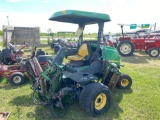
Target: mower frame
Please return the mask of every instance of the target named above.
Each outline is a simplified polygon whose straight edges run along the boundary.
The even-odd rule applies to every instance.
[[[49,66],[43,71],[41,67],[35,57],[33,57],[27,61],[26,65],[28,66],[28,73],[32,78],[33,82],[32,87],[33,92],[32,96],[33,100],[36,104],[47,104],[51,109],[51,113],[56,118],[63,117],[58,115],[55,111],[57,107],[62,109],[62,113],[66,112],[65,111],[62,100],[65,96],[70,95],[73,97],[78,97],[80,105],[84,111],[88,113],[92,116],[96,116],[107,111],[111,104],[112,99],[111,95],[111,91],[107,85],[111,87],[112,91],[116,85],[122,88],[128,88],[132,85],[132,80],[129,76],[125,77],[121,75],[120,68],[120,57],[118,53],[115,48],[111,47],[107,47],[105,43],[101,40],[103,33],[104,22],[110,21],[110,18],[108,14],[104,14],[91,12],[72,10],[66,10],[64,11],[60,11],[53,14],[49,19],[54,21],[65,22],[76,24],[78,24],[79,28],[83,30],[85,25],[93,24],[97,23],[99,28],[98,31],[98,39],[94,45],[90,46],[94,48],[94,52],[91,57],[90,62],[87,66],[83,65],[77,68],[76,67],[72,68],[79,71],[72,72],[67,69],[68,64],[70,68],[70,63],[66,64],[62,64],[65,54],[66,47],[61,47]],[[84,43],[83,38],[83,32],[79,35],[78,46],[78,50],[83,43]],[[122,86],[123,81],[127,81],[126,86]],[[103,58],[98,56],[100,51]],[[115,63],[108,61],[107,58],[110,58],[110,60],[115,62]],[[100,71],[103,74],[95,74]]]

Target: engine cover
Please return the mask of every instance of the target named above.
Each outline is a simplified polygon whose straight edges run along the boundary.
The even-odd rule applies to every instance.
[[[52,59],[53,59],[51,55],[39,55],[37,58],[37,59],[39,63],[43,62],[52,61]]]

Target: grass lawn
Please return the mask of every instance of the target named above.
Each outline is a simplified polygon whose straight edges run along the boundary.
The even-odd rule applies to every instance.
[[[47,44],[49,42],[46,40],[41,40],[40,42],[44,44]]]
[[[95,118],[88,116],[80,107],[77,99],[69,99],[65,102],[66,112],[67,113],[64,118],[59,119],[62,120],[110,120],[114,119],[121,120],[160,120],[160,56],[156,58],[152,58],[147,55],[143,52],[136,52],[133,56],[129,57],[121,57],[121,62],[125,66],[121,68],[121,71],[131,76],[133,80],[133,84],[131,89],[122,90],[117,88],[112,91],[113,101],[111,106],[109,110],[105,113]],[[31,98],[32,90],[30,89],[31,83],[27,78],[25,84],[18,86],[14,86],[9,83],[5,78],[1,78],[0,81],[0,112],[7,112],[7,111],[11,112],[9,120],[53,120],[46,106],[38,106],[33,103]],[[41,49],[43,49],[49,53],[49,54],[53,54],[53,51],[49,47],[45,47]]]

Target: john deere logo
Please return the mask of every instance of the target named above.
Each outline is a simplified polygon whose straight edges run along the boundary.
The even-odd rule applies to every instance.
[[[65,14],[66,12],[66,10],[62,11],[62,14]]]

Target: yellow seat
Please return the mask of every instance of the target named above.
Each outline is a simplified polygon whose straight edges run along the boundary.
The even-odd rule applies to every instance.
[[[67,57],[68,60],[79,61],[79,60],[83,60],[85,57],[86,56],[89,54],[87,46],[87,44],[82,44],[78,51],[78,54],[70,56]]]

